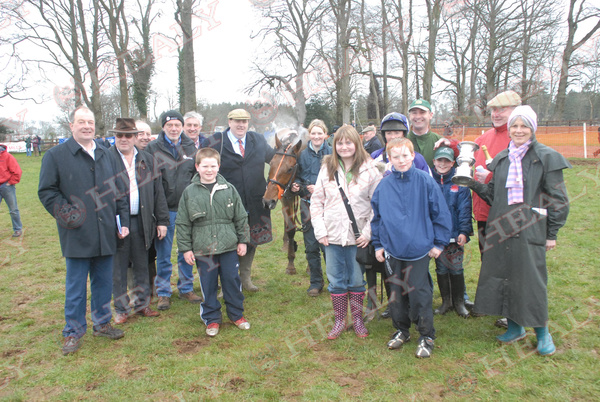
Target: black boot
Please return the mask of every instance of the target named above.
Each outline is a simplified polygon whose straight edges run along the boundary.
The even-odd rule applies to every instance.
[[[469,317],[469,312],[466,308],[464,304],[464,287],[465,289],[464,280],[464,273],[459,275],[449,275],[451,283],[453,305],[458,315],[464,318]]]
[[[442,304],[439,308],[434,311],[434,314],[438,314],[443,315],[452,308],[452,297],[450,279],[450,275],[448,274],[441,275],[437,273],[437,278],[438,284],[442,299]]]

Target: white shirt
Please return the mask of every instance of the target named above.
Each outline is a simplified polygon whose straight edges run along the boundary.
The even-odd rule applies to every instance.
[[[130,211],[130,215],[138,215],[139,211],[139,191],[136,177],[135,164],[136,159],[138,152],[136,148],[134,148],[134,154],[131,165],[129,163],[126,157],[117,149],[118,152],[121,157],[126,168],[127,173],[129,178],[129,189]]]
[[[234,152],[241,156],[242,156],[239,140],[240,142],[240,140],[231,133],[231,130],[227,131],[228,137],[232,144]],[[246,135],[243,135],[245,136],[241,139],[244,150],[246,150]]]

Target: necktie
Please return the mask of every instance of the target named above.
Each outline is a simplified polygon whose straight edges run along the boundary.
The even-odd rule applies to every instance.
[[[240,140],[242,139],[238,140],[241,154],[242,157],[246,156],[245,155],[245,151],[242,140]]]

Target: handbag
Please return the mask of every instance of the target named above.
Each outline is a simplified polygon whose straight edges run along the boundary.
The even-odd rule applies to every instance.
[[[356,253],[356,261],[360,264],[368,266],[371,266],[378,263],[378,262],[375,256],[375,250],[371,241],[367,246],[363,248],[357,246]],[[362,235],[358,229],[355,217],[352,210],[347,197],[340,184],[338,176],[338,172],[336,170],[335,174],[335,178],[345,207],[348,215],[350,219],[353,231],[356,239]]]

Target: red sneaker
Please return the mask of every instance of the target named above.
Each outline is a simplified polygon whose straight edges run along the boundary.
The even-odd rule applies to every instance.
[[[240,329],[244,330],[248,330],[250,329],[250,325],[248,321],[243,317],[233,323]]]
[[[219,323],[212,323],[207,326],[206,333],[209,336],[213,337],[217,335],[219,331]]]

